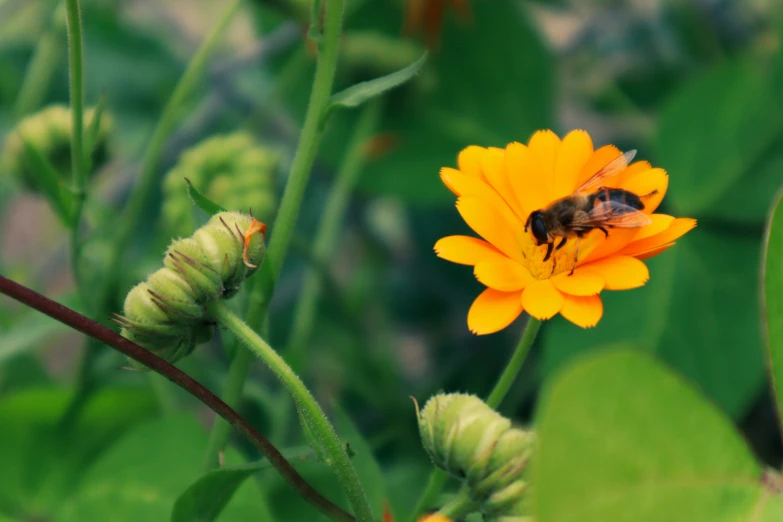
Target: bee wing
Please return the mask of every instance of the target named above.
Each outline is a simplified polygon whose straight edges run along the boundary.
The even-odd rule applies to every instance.
[[[592,176],[581,186],[575,192],[591,192],[601,186],[602,182],[618,173],[628,166],[635,156],[637,151],[634,149],[624,153],[617,158],[613,160],[602,168]]]
[[[640,211],[635,208],[620,202],[611,201],[607,203],[601,203],[588,212],[576,214],[569,226],[573,228],[591,228],[604,227],[627,228],[636,228],[646,226],[652,223],[652,219],[646,214]]]

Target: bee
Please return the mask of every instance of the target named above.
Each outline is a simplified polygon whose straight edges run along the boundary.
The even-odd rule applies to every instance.
[[[602,183],[628,166],[636,154],[636,150],[629,150],[600,169],[572,194],[557,200],[545,208],[533,211],[527,218],[524,231],[530,230],[537,246],[548,245],[544,261],[548,260],[553,252],[562,248],[570,238],[576,237],[577,241],[572,274],[576,265],[580,238],[595,229],[601,230],[608,238],[608,228],[632,228],[643,227],[652,223],[652,219],[641,211],[646,207],[641,199],[657,193],[657,189],[644,197],[623,189],[605,187]],[[552,270],[554,274],[555,266],[553,262]],[[554,244],[559,237],[559,243]]]

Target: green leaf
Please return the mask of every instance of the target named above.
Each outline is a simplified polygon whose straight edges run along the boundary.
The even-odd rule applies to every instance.
[[[427,59],[426,51],[420,58],[408,66],[402,69],[379,78],[359,83],[333,95],[327,108],[326,116],[333,110],[340,107],[351,108],[357,107],[375,97],[379,96],[389,90],[404,84],[409,81],[420,72]]]
[[[270,463],[265,459],[260,461],[237,466],[221,468],[208,472],[201,476],[193,483],[185,491],[176,501],[171,516],[171,522],[211,522],[216,519],[245,480],[257,472],[273,468]],[[305,447],[282,452],[288,461],[300,461],[313,457],[312,449]]]
[[[700,227],[681,239],[668,251],[648,261],[651,277],[643,288],[620,292],[603,292],[604,316],[596,329],[584,330],[562,320],[553,321],[544,331],[544,374],[548,375],[572,356],[613,342],[629,342],[643,350],[655,353],[693,380],[733,418],[741,418],[764,387],[765,377],[761,331],[758,319],[760,298],[758,291],[759,242],[757,237],[718,233]]]
[[[779,421],[783,427],[783,192],[780,192],[769,219],[764,243],[762,291],[764,302],[762,319],[766,337],[766,348],[770,374],[776,400]]]
[[[75,425],[68,431],[62,429],[59,421],[70,399],[71,392],[54,388],[38,388],[25,390],[5,398],[0,404],[0,462],[0,482],[3,486],[0,496],[0,506],[10,503],[18,506],[22,512],[49,515],[59,513],[63,501],[72,496],[82,480],[85,472],[107,446],[131,425],[156,413],[157,405],[150,391],[125,388],[109,388],[97,393],[87,405]]]
[[[106,105],[106,97],[101,95],[94,110],[93,116],[84,133],[84,154],[85,158],[86,172],[91,172],[92,168],[92,157],[99,142],[101,125]]]
[[[733,199],[730,206],[719,203],[731,195],[740,182],[752,179],[755,190],[755,204],[749,204],[750,211],[767,207],[770,194],[758,190],[756,175],[775,149],[776,141],[783,131],[783,120],[769,116],[779,108],[777,92],[765,65],[746,60],[727,63],[711,70],[686,85],[669,100],[663,109],[658,130],[658,148],[660,164],[671,174],[672,187],[667,199],[676,209],[678,214],[702,216],[706,213],[720,214],[724,208],[732,209]]]
[[[30,142],[23,137],[24,151],[26,159],[30,166],[31,173],[38,188],[45,196],[49,202],[52,208],[63,224],[67,226],[70,222],[71,218],[72,199],[67,191],[63,190],[61,180],[61,176],[47,158]]]
[[[603,522],[607,521],[668,522],[762,520],[772,522],[781,512],[780,498],[762,486],[762,470],[734,426],[709,401],[674,374],[648,356],[628,350],[615,350],[586,358],[558,376],[547,390],[537,423],[540,439],[534,470],[536,519],[541,522]]]
[[[196,420],[185,416],[171,416],[141,424],[116,443],[89,469],[79,490],[58,513],[57,522],[84,522],[110,520],[114,522],[136,522],[142,520],[165,520],[169,518],[177,497],[200,475],[199,468],[207,442],[206,434]],[[247,483],[238,489],[218,520],[225,522],[243,522],[267,512],[266,504],[252,483]],[[227,459],[235,462],[239,460],[236,453],[228,452]]]
[[[214,215],[221,212],[225,212],[225,209],[202,194],[196,189],[188,178],[184,178],[188,185],[187,187],[188,193],[195,205],[209,215]]]

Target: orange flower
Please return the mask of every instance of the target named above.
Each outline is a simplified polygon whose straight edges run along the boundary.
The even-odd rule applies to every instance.
[[[579,237],[571,236],[547,258],[548,244],[537,245],[531,230],[525,231],[527,219],[533,211],[546,208],[558,199],[570,196],[591,177],[623,154],[615,146],[608,145],[595,150],[587,131],[573,130],[562,141],[552,130],[537,131],[526,145],[511,142],[505,149],[470,146],[458,154],[459,169],[442,168],[441,178],[446,186],[458,196],[457,209],[465,221],[482,239],[466,236],[449,236],[438,241],[434,247],[437,255],[451,262],[473,266],[476,278],[488,288],[476,298],[468,313],[468,327],[475,334],[490,334],[505,328],[524,311],[538,319],[548,319],[559,313],[576,325],[587,328],[597,325],[603,313],[603,305],[599,295],[602,290],[624,290],[643,286],[649,278],[648,267],[641,261],[662,252],[697,224],[695,220],[653,213],[665,195],[669,177],[663,169],[653,167],[646,161],[634,162],[603,181],[600,186],[623,189],[640,197],[648,225],[631,228],[606,228],[606,233],[596,228]],[[563,237],[553,237],[556,247]]]

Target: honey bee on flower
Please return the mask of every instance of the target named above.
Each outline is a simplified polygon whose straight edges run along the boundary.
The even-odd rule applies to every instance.
[[[470,146],[458,155],[458,169],[442,168],[441,178],[446,186],[458,196],[457,209],[465,221],[482,239],[466,236],[449,236],[438,241],[434,247],[437,255],[449,261],[474,267],[474,275],[488,288],[478,296],[468,312],[468,328],[476,334],[494,333],[506,327],[524,311],[537,319],[548,319],[559,313],[574,324],[585,328],[595,326],[603,314],[601,290],[624,290],[643,286],[649,278],[649,272],[643,260],[662,252],[695,226],[696,220],[654,213],[666,193],[669,178],[663,169],[653,167],[646,161],[632,162],[633,151],[624,154],[612,144],[595,149],[588,133],[581,130],[572,131],[561,140],[553,131],[536,131],[527,145],[512,142],[505,149]]]

